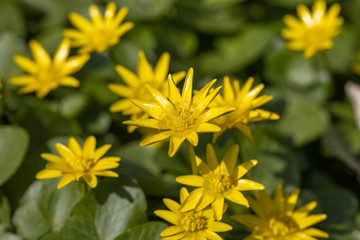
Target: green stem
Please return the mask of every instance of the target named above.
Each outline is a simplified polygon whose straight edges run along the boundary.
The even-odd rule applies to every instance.
[[[79,181],[80,185],[80,188],[82,196],[82,199],[85,198],[86,194],[87,194],[88,188],[86,182],[82,180]]]
[[[186,139],[186,143],[189,154],[189,156],[191,164],[192,172],[194,176],[195,174],[196,176],[197,172],[196,157],[194,148],[191,143],[187,140]]]

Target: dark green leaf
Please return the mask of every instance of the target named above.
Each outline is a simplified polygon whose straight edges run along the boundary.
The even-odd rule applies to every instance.
[[[146,205],[145,196],[134,180],[123,174],[120,174],[119,178],[111,179],[106,179],[100,183],[93,192],[89,192],[85,199],[84,199],[76,205],[71,215],[66,222],[63,231],[63,237],[67,240],[90,239],[112,240],[116,237],[121,234],[129,228],[145,221],[146,217],[145,213],[146,209]]]
[[[26,131],[20,127],[12,126],[0,126],[0,167],[1,165],[0,172],[0,186],[10,178],[14,174],[21,164],[23,160],[28,147],[29,141],[29,137]]]
[[[58,179],[45,179],[47,180],[36,181],[30,186],[21,200],[20,205],[15,212],[13,220],[17,230],[18,234],[24,238],[31,239],[38,238],[50,231],[60,231],[75,204],[80,200],[81,196],[79,185],[76,181],[59,190],[56,187]]]
[[[0,193],[0,228],[7,229],[9,229],[11,226],[11,219],[10,221],[11,215],[11,210],[7,197],[3,194]]]

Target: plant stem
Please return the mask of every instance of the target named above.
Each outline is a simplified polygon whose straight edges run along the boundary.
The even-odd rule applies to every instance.
[[[87,193],[88,188],[86,183],[84,182],[86,181],[81,180],[79,181],[80,185],[80,188],[82,196],[82,199],[84,199]]]
[[[197,172],[196,157],[194,148],[191,143],[187,140],[186,139],[186,143],[189,154],[189,156],[191,164],[192,172],[194,176],[195,174],[196,176]]]

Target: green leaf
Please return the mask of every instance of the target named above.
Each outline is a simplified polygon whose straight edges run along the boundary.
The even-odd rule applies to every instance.
[[[24,238],[29,239],[33,239],[38,238],[51,231],[60,231],[75,205],[81,198],[81,194],[78,183],[74,182],[61,189],[57,189],[57,185],[58,179],[45,179],[47,180],[36,181],[29,187],[20,202],[20,205],[15,212],[13,220],[19,235]]]
[[[18,235],[8,232],[2,231],[0,228],[0,239],[9,240],[22,240]]]
[[[130,240],[128,239],[135,240],[142,240],[146,239],[157,240],[161,240],[160,234],[167,226],[168,225],[162,222],[147,222],[147,223],[133,227],[128,230],[124,233],[114,239],[117,240]]]
[[[128,19],[131,20],[137,20],[135,21],[144,20],[149,20],[160,17],[172,6],[175,1],[176,0],[114,0],[114,1],[117,5],[118,6],[125,6],[129,8]]]
[[[3,194],[0,193],[0,228],[7,229],[9,229],[11,226],[11,219],[10,221],[11,215],[11,210],[7,197]]]
[[[68,218],[62,231],[64,239],[69,240],[87,239],[102,240],[112,240],[129,228],[145,221],[146,219],[146,202],[144,194],[135,181],[125,174],[120,174],[119,178],[104,179],[93,191],[88,193],[86,197],[76,205],[72,212],[71,217]]]
[[[260,25],[247,26],[240,34],[235,35],[234,37],[220,38],[215,42],[216,48],[213,50],[206,52],[199,56],[199,67],[204,73],[221,74],[227,74],[241,70],[258,59],[267,47],[275,33],[276,28],[277,26],[273,24],[264,24]]]
[[[29,141],[29,137],[26,131],[20,127],[12,126],[5,126],[3,124],[0,128],[0,167],[1,165],[0,172],[0,186],[10,178],[17,170],[20,166],[23,160],[28,147]]]
[[[327,218],[325,224],[352,222],[358,210],[359,205],[359,201],[356,195],[352,192],[344,188],[335,187],[322,190],[318,191],[319,203],[322,212],[326,213],[328,217]]]
[[[62,115],[67,118],[73,118],[79,115],[84,109],[88,103],[88,100],[86,96],[80,93],[75,93],[77,94],[68,95],[63,98],[60,103],[60,108],[59,110]]]
[[[16,33],[18,35],[23,36],[25,32],[25,21],[23,13],[20,11],[17,5],[16,1],[7,0],[3,0],[1,1],[0,2],[0,22],[3,23],[7,23],[5,24],[1,24],[0,27],[0,33],[1,33],[8,30],[8,31],[12,31]]]
[[[305,99],[305,97],[293,97],[289,100],[284,112],[281,116],[279,124],[279,128],[282,133],[287,136],[291,138],[295,146],[300,147],[305,145],[318,138],[326,131],[329,126],[330,122],[329,115],[322,107],[318,105],[313,103],[309,103],[308,99]]]

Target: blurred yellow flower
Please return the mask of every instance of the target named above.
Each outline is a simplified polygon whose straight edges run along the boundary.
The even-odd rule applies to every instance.
[[[99,53],[103,52],[110,47],[117,44],[120,40],[120,37],[128,31],[133,28],[134,24],[131,22],[122,23],[128,12],[128,8],[125,7],[121,8],[116,14],[116,7],[115,3],[111,2],[107,4],[103,18],[99,8],[95,5],[91,5],[89,9],[89,13],[91,21],[76,13],[72,13],[69,15],[69,19],[73,26],[75,26],[79,30],[71,29],[67,29],[63,30],[63,35],[72,40],[72,46],[81,48],[78,52],[85,53],[95,51]]]
[[[298,19],[291,15],[285,15],[283,20],[287,28],[282,30],[282,35],[287,41],[287,48],[294,50],[304,50],[304,58],[310,58],[317,52],[322,50],[331,49],[333,46],[333,38],[340,33],[340,27],[343,23],[343,18],[338,16],[342,7],[338,4],[334,4],[330,7],[328,12],[326,12],[326,0],[318,0],[313,4],[312,13],[304,4],[300,4],[297,8]]]
[[[34,40],[30,40],[29,45],[34,61],[20,55],[16,55],[14,58],[15,63],[25,71],[29,73],[26,75],[22,75],[10,78],[10,83],[21,86],[17,93],[22,94],[36,92],[37,98],[43,98],[52,90],[56,89],[60,85],[64,86],[77,87],[79,86],[79,81],[73,77],[69,75],[74,73],[81,69],[85,63],[89,60],[89,55],[85,54],[81,55],[76,55],[68,58],[70,49],[70,41],[67,39],[63,39],[54,55],[53,61],[41,44]]]
[[[170,211],[166,210],[157,210],[153,212],[157,215],[175,226],[171,226],[162,231],[160,235],[163,239],[172,240],[208,240],[206,239],[215,240],[223,240],[216,232],[224,232],[229,231],[233,228],[231,226],[225,223],[219,222],[214,219],[214,213],[211,208],[207,208],[199,211],[194,209],[186,212],[183,212],[179,210],[181,206],[176,202],[170,199],[165,198],[163,201],[166,206]],[[188,191],[184,187],[180,191],[180,203],[182,204],[187,199],[189,195]]]
[[[168,88],[167,77],[169,69],[170,55],[166,52],[162,54],[154,69],[152,67],[149,63],[143,51],[139,51],[137,69],[137,75],[121,65],[117,65],[115,68],[120,77],[122,78],[126,85],[113,83],[108,85],[109,89],[124,98],[110,105],[110,112],[122,112],[123,115],[131,115],[131,120],[142,119],[148,118],[148,115],[130,101],[133,99],[137,99],[147,102],[153,102],[153,99],[150,93],[146,90],[145,86],[147,83],[162,93],[167,97]],[[173,79],[176,84],[185,77],[185,70],[177,73],[172,74]],[[131,134],[136,128],[136,126],[128,126],[128,130]]]
[[[41,157],[51,162],[47,164],[45,169],[36,174],[36,179],[44,179],[62,177],[58,183],[57,188],[60,189],[74,180],[78,181],[82,179],[92,188],[97,187],[97,180],[96,176],[118,177],[118,174],[108,169],[118,168],[120,159],[119,157],[106,157],[102,158],[105,153],[110,149],[111,144],[106,144],[96,150],[96,140],[94,136],[89,136],[85,141],[83,147],[81,148],[78,142],[72,136],[68,142],[68,146],[56,142],[55,147],[60,156],[47,153],[41,154]]]
[[[255,239],[260,240],[289,240],[308,239],[314,240],[318,237],[322,238],[326,238],[330,237],[327,233],[315,228],[308,228],[311,226],[326,219],[326,214],[315,214],[309,215],[310,213],[318,204],[314,201],[295,209],[301,189],[296,189],[292,194],[284,196],[281,184],[278,184],[274,199],[273,201],[265,191],[255,192],[255,198],[248,197],[250,204],[256,215],[250,214],[240,214],[230,217],[234,220],[253,229],[252,234],[245,238],[247,240],[251,240]]]
[[[219,127],[208,122],[213,119],[234,110],[234,108],[230,107],[208,108],[208,106],[218,93],[221,87],[216,88],[213,92],[208,93],[216,80],[210,82],[192,97],[193,87],[193,70],[191,67],[187,74],[181,96],[170,73],[168,78],[169,90],[168,98],[166,97],[156,89],[147,83],[145,87],[151,95],[157,104],[134,99],[132,102],[153,118],[141,119],[125,121],[124,123],[141,127],[146,127],[160,130],[157,134],[151,136],[143,140],[139,146],[146,146],[161,141],[166,140],[170,138],[170,144],[168,153],[170,157],[175,155],[184,140],[188,140],[192,146],[198,146],[198,133],[205,132],[215,132],[220,131]]]
[[[212,123],[213,123],[221,127],[221,131],[214,133],[213,138],[214,143],[220,135],[227,129],[237,128],[253,142],[253,137],[248,123],[266,120],[276,120],[280,118],[278,114],[257,108],[265,104],[273,99],[273,97],[268,95],[263,95],[257,98],[264,86],[264,84],[258,84],[252,90],[251,88],[254,81],[253,77],[249,77],[241,89],[240,84],[238,80],[234,80],[231,84],[229,77],[225,76],[223,83],[223,98],[219,93],[210,106],[219,107],[223,107],[227,106],[237,108],[233,112],[213,120]]]
[[[210,203],[215,213],[215,217],[217,220],[221,220],[224,206],[224,199],[227,199],[235,203],[249,207],[249,203],[240,191],[253,190],[260,190],[264,189],[264,186],[256,182],[246,179],[239,179],[244,175],[252,168],[257,165],[257,160],[252,160],[248,161],[236,167],[236,163],[239,151],[239,145],[233,145],[227,152],[220,163],[219,163],[212,145],[208,144],[207,147],[207,164],[197,158],[197,162],[198,170],[201,176],[195,175],[189,175],[177,177],[176,181],[180,183],[198,188],[191,192],[186,201],[182,204],[181,211],[188,211],[192,209],[200,210],[206,208]]]

